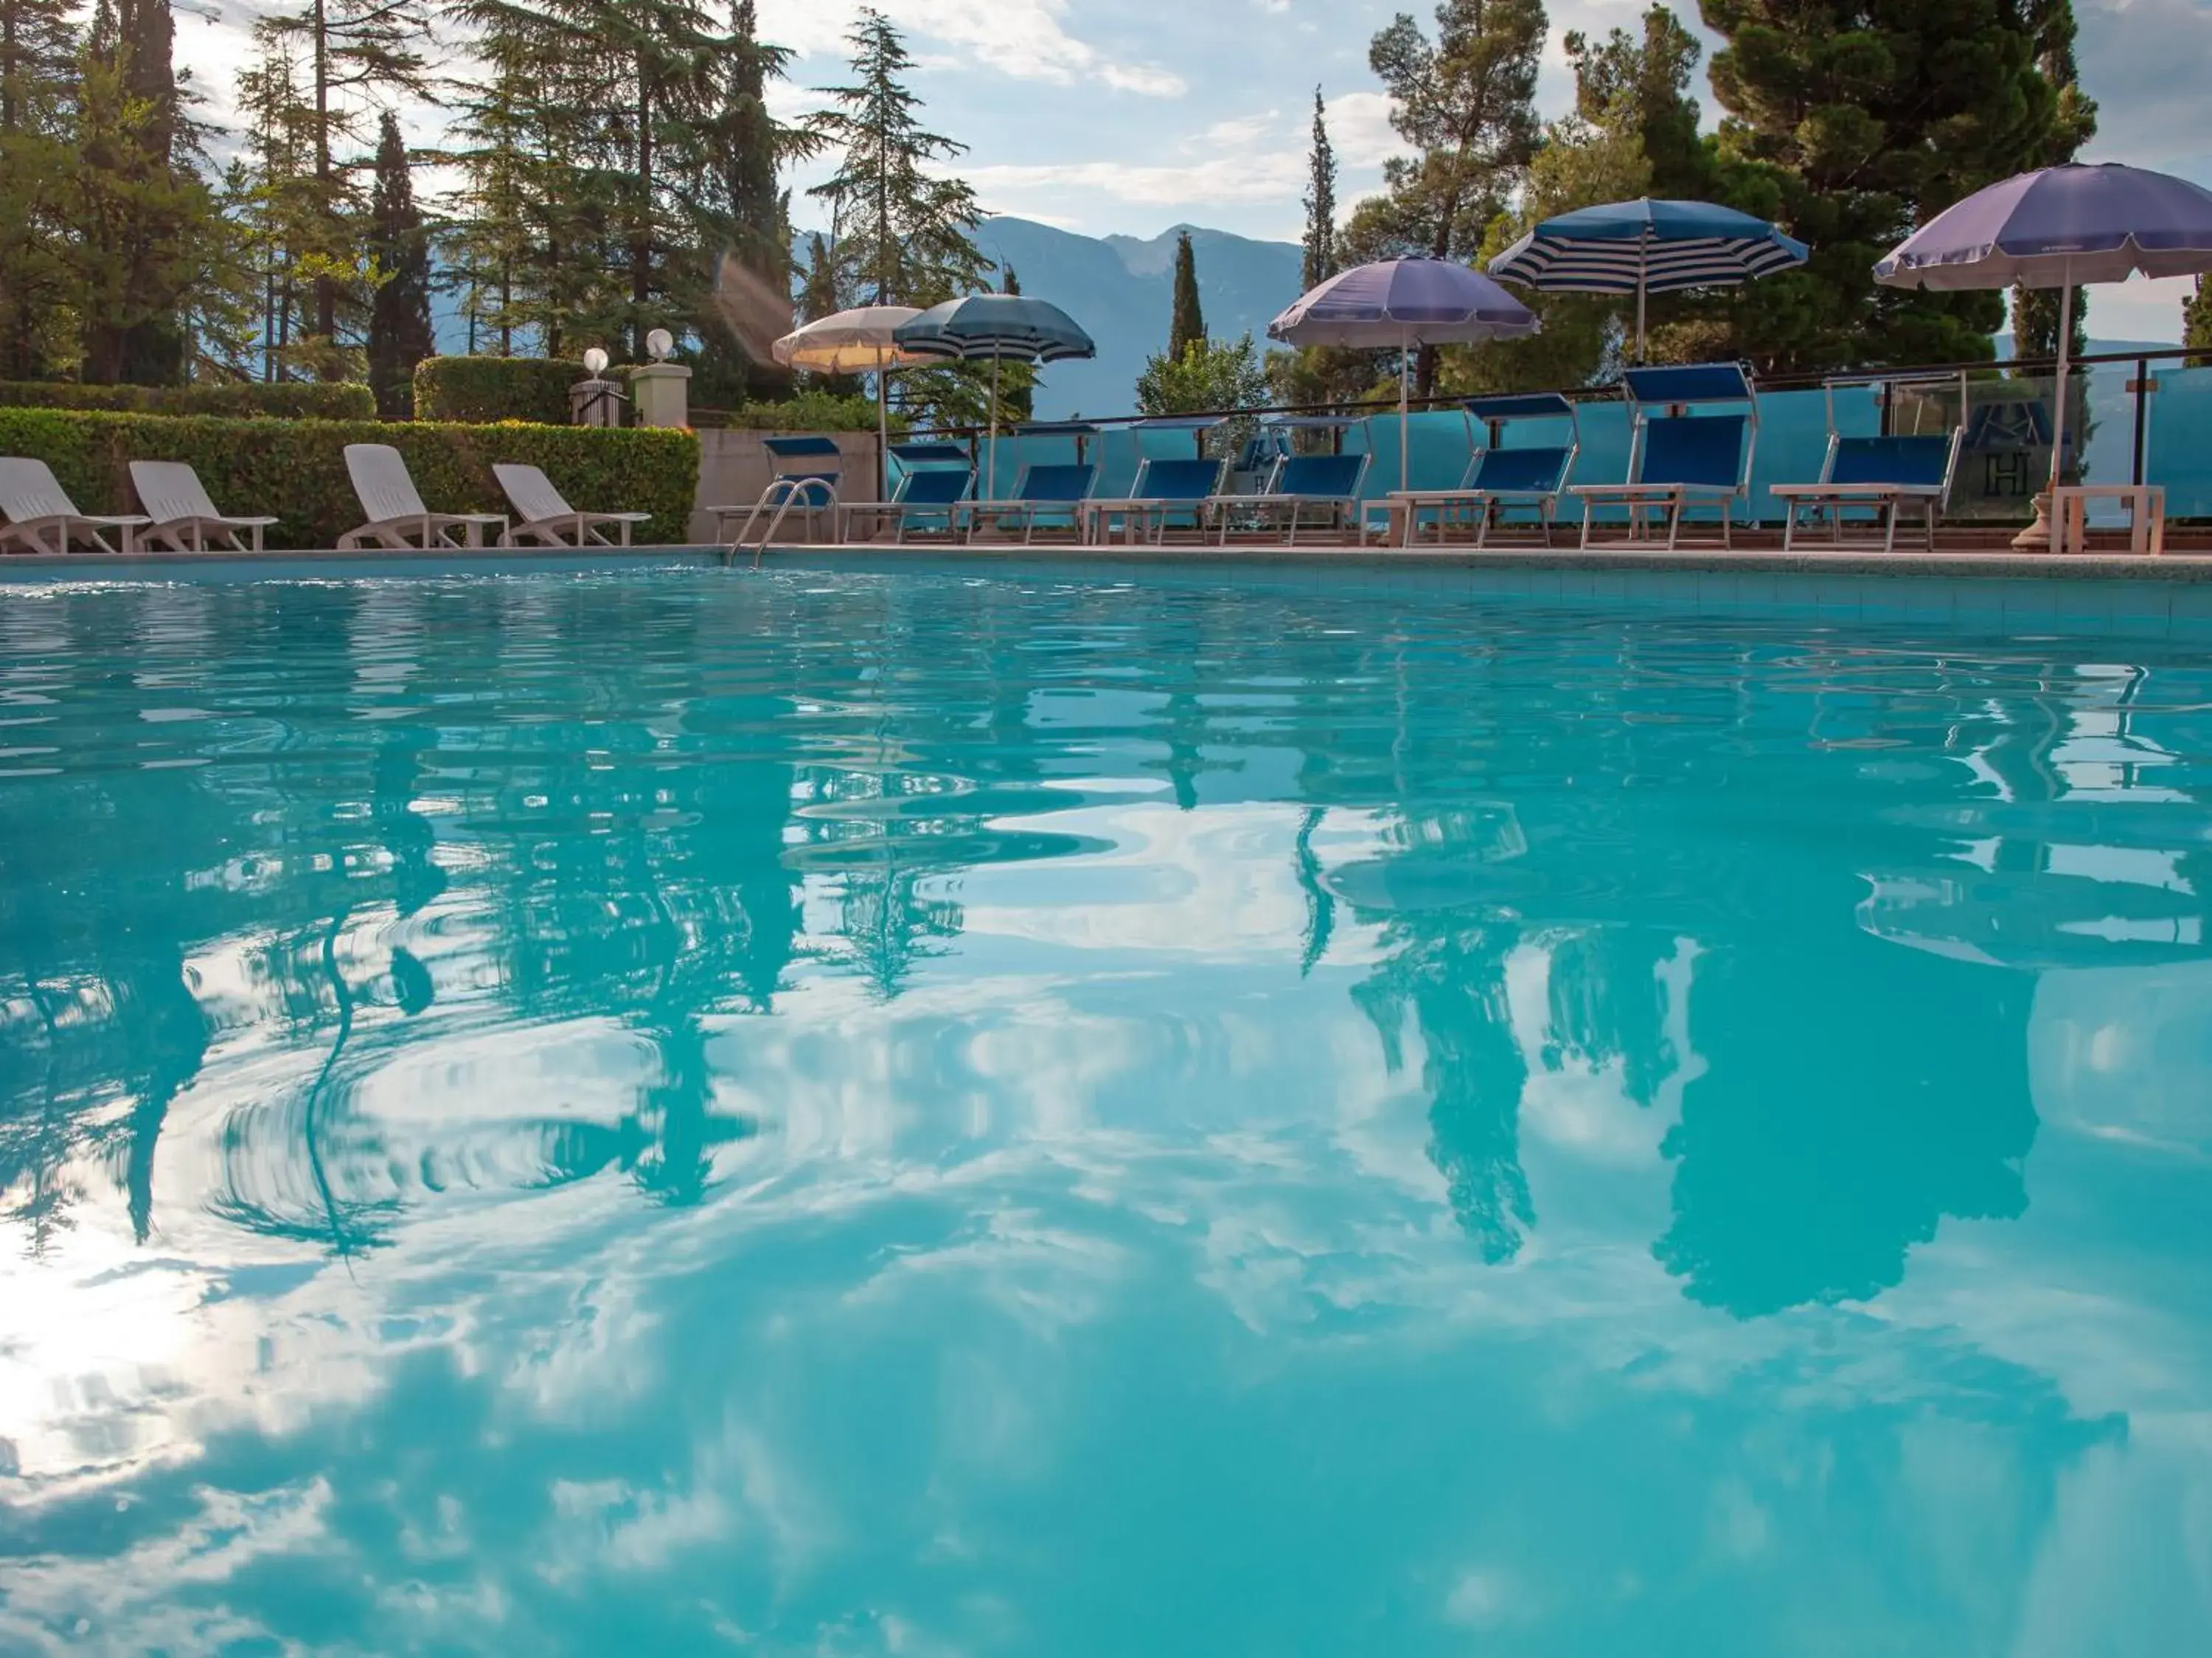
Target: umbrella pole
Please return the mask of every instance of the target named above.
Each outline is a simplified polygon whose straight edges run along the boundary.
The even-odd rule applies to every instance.
[[[1401,492],[1409,490],[1409,376],[1410,340],[1401,336],[1400,420],[1401,475]]]
[[[877,374],[877,399],[878,408],[878,448],[877,454],[878,479],[878,502],[888,501],[890,491],[888,479],[888,408],[887,383],[889,370],[888,363],[879,364]]]
[[[2053,491],[2063,484],[2063,451],[2067,411],[2067,391],[2069,367],[2073,299],[2069,263],[2063,274],[2067,277],[2063,285],[2058,338],[2053,422],[2053,450],[2050,483]]]
[[[1637,297],[1636,344],[1635,362],[1639,368],[1644,363],[1646,351],[1646,325],[1648,267],[1648,250],[1639,263]]]
[[[994,354],[992,359],[993,368],[990,411],[990,425],[987,468],[987,498],[995,501],[998,497],[995,488],[995,463],[1000,393],[1000,357]]]

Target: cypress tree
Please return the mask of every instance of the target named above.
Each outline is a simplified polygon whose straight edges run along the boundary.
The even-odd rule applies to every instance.
[[[1188,230],[1179,234],[1174,266],[1172,308],[1168,354],[1170,361],[1180,362],[1192,346],[1207,338],[1195,268],[1194,251]]]
[[[191,290],[207,276],[201,267],[215,209],[205,186],[189,162],[190,137],[182,115],[171,59],[173,27],[167,0],[99,0],[82,62],[73,142],[77,163],[69,211],[77,259],[76,303],[86,320],[82,375],[92,383],[170,383],[182,378],[187,346],[179,315]]]
[[[814,321],[838,312],[842,307],[836,263],[823,236],[817,231],[810,238],[808,266],[801,290],[799,308],[803,320]]]
[[[2182,315],[2183,329],[2181,344],[2188,348],[2212,350],[2212,297],[2208,297],[2203,277],[2197,278],[2193,294],[2184,300]]]
[[[733,250],[744,265],[780,283],[787,278],[791,265],[787,199],[779,185],[779,163],[787,157],[811,148],[811,140],[803,131],[782,126],[769,113],[765,93],[770,79],[781,79],[789,52],[758,41],[755,0],[738,0],[733,6],[723,117],[714,147],[720,157],[720,177]]]
[[[1741,288],[1729,306],[1739,349],[1768,370],[1820,371],[1834,368],[1985,357],[2003,305],[1997,293],[1927,293],[1875,287],[1871,266],[1914,228],[1973,190],[2042,161],[2063,122],[2061,92],[2040,61],[2063,0],[1991,6],[1980,0],[1933,0],[1868,11],[1862,0],[1701,0],[1703,21],[1725,42],[1711,60],[1711,87],[1727,116],[1717,136],[1723,192],[1738,205],[1776,220],[1813,249],[1808,267]]]
[[[1309,291],[1337,273],[1335,187],[1338,168],[1327,123],[1326,107],[1320,87],[1315,92],[1308,186],[1304,200],[1306,215],[1302,280],[1304,289]]]
[[[367,250],[382,277],[372,301],[368,343],[368,375],[381,417],[388,420],[410,419],[413,412],[411,379],[416,366],[435,349],[430,308],[430,265],[427,229],[411,192],[411,165],[396,117],[389,110],[381,114],[372,194]]]

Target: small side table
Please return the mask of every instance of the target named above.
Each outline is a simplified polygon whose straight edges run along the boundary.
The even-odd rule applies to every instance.
[[[2138,556],[2163,554],[2165,524],[2164,487],[2158,485],[2081,485],[2056,487],[2051,491],[2055,522],[2052,541],[2053,551],[2076,554],[2087,551],[2088,503],[2094,499],[2110,499],[2125,503],[2130,515],[2130,552]]]

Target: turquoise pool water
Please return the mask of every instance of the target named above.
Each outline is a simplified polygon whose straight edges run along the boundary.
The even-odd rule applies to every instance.
[[[0,1650],[318,1653],[2148,1655],[2179,1653],[2212,1625],[2212,659],[2203,648],[1606,610],[933,573],[663,571],[627,576],[11,588],[0,622]]]

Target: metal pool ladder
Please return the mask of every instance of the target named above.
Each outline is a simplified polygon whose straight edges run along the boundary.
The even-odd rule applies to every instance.
[[[835,482],[817,475],[774,479],[763,491],[732,540],[725,558],[726,564],[734,564],[738,556],[750,550],[754,568],[758,569],[765,552],[788,517],[795,509],[806,515],[811,535],[814,514],[820,512],[834,516],[838,504]]]

